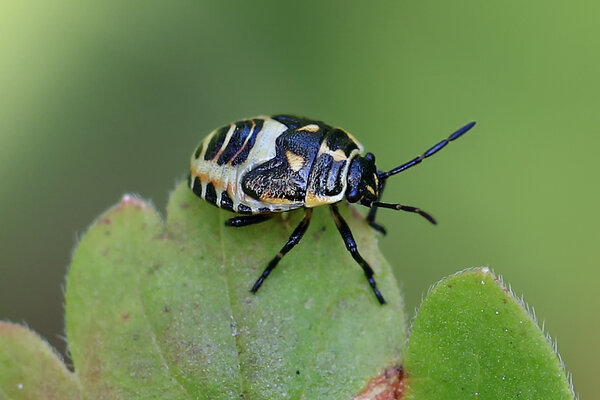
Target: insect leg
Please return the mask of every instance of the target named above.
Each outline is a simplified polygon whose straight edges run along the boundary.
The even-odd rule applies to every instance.
[[[375,222],[375,220],[377,209],[376,205],[371,207],[366,219],[367,223],[375,230],[386,236],[386,231],[385,227]],[[386,180],[381,180],[380,185],[379,194],[377,200],[381,200]]]
[[[368,281],[372,289],[380,304],[384,304],[386,303],[377,286],[374,277],[373,279],[374,272],[367,262],[361,256],[358,251],[357,246],[350,229],[346,222],[339,213],[338,207],[335,204],[330,206],[330,209],[337,227],[343,239],[348,251],[349,251],[356,262],[361,266]]]
[[[268,220],[274,216],[274,214],[257,214],[253,215],[250,215],[234,217],[227,220],[225,223],[226,226],[235,227],[242,227],[263,222]]]
[[[296,245],[300,242],[309,225],[312,214],[312,208],[306,208],[304,217],[289,238],[287,242],[280,251],[269,263],[261,275],[252,287],[251,292],[256,293],[264,281],[282,258],[288,252]]]

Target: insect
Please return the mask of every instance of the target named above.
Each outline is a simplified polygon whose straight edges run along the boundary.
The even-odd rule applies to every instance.
[[[349,226],[339,213],[337,203],[345,199],[351,203],[357,203],[370,208],[366,220],[371,227],[385,235],[385,229],[374,221],[379,207],[416,213],[436,225],[432,216],[416,207],[380,202],[387,178],[416,165],[439,151],[450,142],[458,138],[474,126],[475,122],[467,124],[417,157],[387,172],[378,170],[372,152],[362,156],[363,146],[348,132],[319,121],[288,115],[257,117],[232,123],[210,133],[197,147],[191,158],[189,186],[196,195],[216,206],[242,215],[229,218],[225,224],[231,227],[240,227],[265,222],[277,214],[301,208],[305,211],[304,217],[292,233],[287,242],[268,264],[251,289],[255,293],[284,256],[299,243],[308,228],[314,207],[329,205],[332,216],[347,249],[362,269],[371,288],[380,304],[386,303],[377,286],[373,270],[360,254]]]

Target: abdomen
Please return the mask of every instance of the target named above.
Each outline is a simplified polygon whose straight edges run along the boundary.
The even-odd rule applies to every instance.
[[[241,183],[244,176],[258,165],[262,164],[274,158],[276,154],[275,140],[286,130],[287,126],[269,117],[257,117],[251,119],[234,122],[210,133],[198,146],[191,159],[189,185],[195,194],[216,206],[231,211],[246,214],[250,214],[287,211],[303,206],[296,203],[271,203],[265,202],[248,195],[242,188]]]

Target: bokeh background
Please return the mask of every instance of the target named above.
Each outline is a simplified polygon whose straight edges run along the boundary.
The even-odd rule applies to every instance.
[[[150,2],[146,1],[36,2],[3,0],[0,4],[0,318],[28,324],[64,353],[62,288],[73,245],[94,218],[128,192],[139,193],[164,211],[169,191],[186,173],[190,154],[203,135],[227,122],[254,115],[287,112],[310,116],[348,129],[376,156],[381,169],[388,169],[412,158],[468,121],[478,120],[475,130],[428,161],[390,180],[384,199],[422,207],[441,221],[435,228],[416,216],[384,209],[379,215],[390,233],[379,241],[404,290],[409,311],[417,307],[431,283],[464,267],[489,265],[534,307],[554,338],[582,398],[599,398],[600,382],[597,377],[600,304],[598,251],[600,146],[600,4],[594,1],[498,2],[467,1],[373,2]]]

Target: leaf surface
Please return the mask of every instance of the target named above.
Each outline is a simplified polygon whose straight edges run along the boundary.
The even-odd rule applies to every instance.
[[[573,399],[573,394],[561,362],[548,340],[519,300],[485,267],[462,272],[443,280],[432,289],[425,299],[414,322],[405,358],[405,375],[406,399]]]
[[[197,197],[181,183],[170,198],[166,227],[152,206],[134,197],[128,197],[97,220],[82,239],[74,255],[66,286],[66,309],[67,333],[74,364],[83,387],[90,397],[185,399],[349,399],[361,392],[371,378],[400,363],[405,334],[403,307],[400,293],[390,268],[379,252],[373,230],[351,208],[340,208],[352,229],[362,255],[375,268],[377,281],[388,303],[385,307],[378,304],[361,270],[347,251],[326,207],[316,208],[310,227],[302,242],[287,254],[255,296],[249,290],[268,262],[280,249],[302,217],[302,211],[279,216],[265,223],[241,228],[224,227],[224,220],[235,215],[213,207]]]
[[[69,371],[47,343],[36,334],[28,329],[19,325],[0,321],[0,399],[12,399],[16,400],[35,399],[49,399],[73,400],[81,398],[81,391],[76,377]]]

